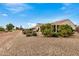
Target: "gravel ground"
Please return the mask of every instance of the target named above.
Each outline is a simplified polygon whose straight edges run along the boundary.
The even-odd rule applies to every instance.
[[[60,38],[62,37],[58,38],[49,38],[40,36],[34,37],[27,37],[20,32],[22,31],[14,31],[16,32],[4,33],[0,34],[0,55],[3,56],[79,56],[79,34],[76,33],[74,36],[67,38]]]

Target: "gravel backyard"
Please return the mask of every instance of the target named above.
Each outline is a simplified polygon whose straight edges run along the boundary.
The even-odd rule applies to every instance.
[[[60,38],[62,37],[58,38],[49,38],[40,36],[34,37],[27,37],[24,35],[23,35],[21,31],[14,31],[16,32],[2,33],[0,35],[0,55],[3,56],[64,56],[62,55],[67,56],[71,56],[72,55],[77,56],[78,55],[79,57],[79,34],[75,34],[75,35],[69,38]]]

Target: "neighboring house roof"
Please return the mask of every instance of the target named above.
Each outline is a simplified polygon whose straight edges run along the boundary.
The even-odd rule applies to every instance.
[[[54,22],[48,24],[57,25],[62,25],[67,24],[71,26],[71,27],[75,29],[76,27],[74,23],[68,19],[63,19],[65,20],[61,20]],[[38,27],[42,25],[42,23],[38,23],[35,27]]]
[[[74,26],[75,24],[73,22],[68,19],[65,19],[63,20],[56,21],[50,24],[54,24],[61,25],[64,24],[65,22],[69,22],[73,24]]]

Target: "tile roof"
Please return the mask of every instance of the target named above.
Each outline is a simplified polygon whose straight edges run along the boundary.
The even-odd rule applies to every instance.
[[[65,22],[68,21],[72,22],[68,19],[63,19],[65,20],[61,20],[53,22],[52,24],[55,24],[60,23],[60,24]]]

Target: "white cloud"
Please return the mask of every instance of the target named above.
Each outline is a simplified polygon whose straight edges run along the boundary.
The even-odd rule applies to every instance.
[[[31,28],[37,25],[35,24],[37,23],[27,23],[27,28]]]
[[[1,14],[4,16],[9,16],[6,14]]]
[[[71,3],[63,3],[63,6],[59,9],[64,10],[66,10],[69,6],[70,8]]]
[[[63,3],[64,6],[70,6],[72,4],[70,3]]]
[[[4,13],[0,13],[1,16],[8,16],[8,14]]]
[[[21,12],[25,10],[29,10],[33,8],[30,6],[31,5],[20,3],[5,3],[7,4],[3,4],[6,8],[7,10],[13,13],[16,13]]]
[[[64,10],[67,8],[64,6],[59,9]]]
[[[11,11],[9,12],[17,13],[23,11],[25,9],[22,7],[16,7],[18,8],[14,7],[16,8],[7,8],[7,10]]]

